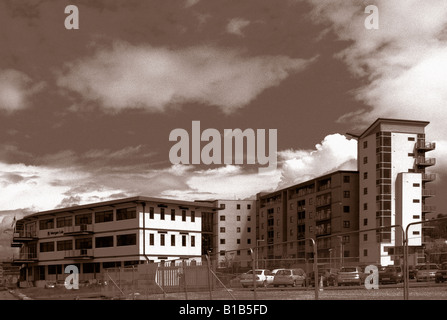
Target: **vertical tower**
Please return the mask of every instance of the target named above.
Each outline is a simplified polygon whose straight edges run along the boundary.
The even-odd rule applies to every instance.
[[[426,168],[435,164],[435,159],[425,157],[425,153],[435,148],[435,143],[425,142],[425,128],[430,122],[379,118],[358,137],[359,202],[359,218],[360,230],[383,227],[399,224],[405,229],[409,223],[425,220],[425,214],[434,208],[424,204],[427,197],[434,194],[426,188],[426,183],[435,179],[434,175],[426,173]],[[360,261],[367,263],[377,263],[383,265],[398,264],[397,260],[402,248],[402,234],[398,228],[386,228],[381,230],[364,232],[360,237]],[[423,227],[419,225],[410,227],[410,245],[414,248],[421,245]]]

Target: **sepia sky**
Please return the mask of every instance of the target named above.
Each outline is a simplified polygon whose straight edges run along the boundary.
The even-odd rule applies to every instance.
[[[447,212],[447,206],[441,195],[446,192],[447,146],[447,5],[444,0],[385,0],[373,2],[379,10],[379,30],[365,29],[366,6],[373,3],[356,0],[178,0],[172,1],[150,0],[20,0],[1,0],[0,6],[0,224],[4,230],[14,217],[37,211],[137,195],[186,199],[231,199],[253,197],[257,192],[274,190],[340,169],[356,169],[357,142],[345,133],[360,133],[379,117],[431,121],[426,130],[428,140],[437,142],[437,149],[429,155],[437,158],[437,165],[430,170],[437,173],[437,198],[432,200],[440,212]],[[199,121],[202,129],[272,129],[277,129],[277,170],[260,175],[257,165],[172,165],[168,151],[175,143],[168,140],[171,130],[182,128],[190,132],[193,120]],[[79,30],[67,30],[64,25],[66,5],[75,4],[79,10]]]

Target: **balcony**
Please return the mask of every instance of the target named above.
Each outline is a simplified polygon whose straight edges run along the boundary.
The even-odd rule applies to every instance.
[[[436,174],[432,174],[422,173],[422,181],[426,182],[430,182],[436,180]]]
[[[427,167],[428,166],[432,166],[436,164],[436,160],[437,159],[433,158],[418,157],[415,161],[416,165],[421,166]]]
[[[435,149],[436,147],[436,143],[432,142],[426,142],[422,140],[421,140],[416,143],[416,149],[422,151],[430,151]]]
[[[423,213],[427,213],[436,211],[436,206],[424,205],[422,207],[422,211]]]
[[[37,253],[19,253],[18,255],[14,255],[13,258],[13,262],[16,263],[29,263],[36,262],[37,260]]]
[[[431,197],[436,195],[436,191],[435,190],[427,189],[423,189],[422,192],[422,196],[425,197]]]
[[[31,232],[32,231],[16,230],[13,234],[13,243],[22,242],[27,242],[32,241],[37,239],[37,236],[35,231]]]
[[[74,235],[72,236],[81,235],[88,235],[93,234],[93,225],[89,224],[81,224],[83,225],[69,227],[65,227],[64,230],[64,234],[67,235]]]
[[[84,260],[88,260],[93,259],[93,249],[78,249],[74,250],[69,250],[65,251],[65,259]]]

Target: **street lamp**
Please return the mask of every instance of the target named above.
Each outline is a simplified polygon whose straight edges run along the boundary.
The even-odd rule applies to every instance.
[[[258,239],[256,242],[256,268],[258,268],[258,264],[259,248],[259,242],[264,242],[264,239]]]

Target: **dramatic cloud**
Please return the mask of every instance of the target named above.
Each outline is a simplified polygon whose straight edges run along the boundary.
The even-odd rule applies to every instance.
[[[4,70],[0,70],[0,110],[11,112],[28,107],[30,97],[42,89],[46,85],[42,82],[34,83],[30,77],[22,72],[11,69]]]
[[[279,187],[282,188],[306,181],[333,171],[340,170],[357,170],[357,141],[353,139],[349,140],[344,136],[339,134],[333,134],[325,137],[321,144],[317,144],[314,150],[287,150],[279,152],[280,161],[282,164],[282,175]]]
[[[438,158],[436,170],[442,172],[447,166],[447,125],[447,114],[446,109],[447,89],[447,7],[444,0],[435,0],[422,2],[415,0],[379,0],[374,3],[379,10],[379,30],[369,30],[364,27],[364,20],[369,15],[363,11],[367,4],[356,0],[344,1],[342,6],[339,1],[330,1],[308,0],[314,7],[313,17],[319,22],[328,26],[328,30],[333,31],[339,38],[347,43],[346,48],[335,56],[343,60],[350,69],[353,75],[359,78],[362,84],[354,93],[357,98],[371,108],[361,109],[342,116],[338,121],[351,123],[359,130],[379,117],[399,118],[431,121],[426,131],[428,140],[437,141],[437,149],[429,155]]]
[[[200,46],[177,50],[147,46],[135,46],[122,42],[116,42],[112,47],[99,49],[94,56],[68,63],[63,73],[59,74],[57,82],[59,86],[79,93],[85,100],[98,103],[108,111],[115,112],[128,108],[143,108],[150,111],[163,111],[169,107],[177,107],[184,103],[193,102],[219,107],[224,112],[229,113],[248,104],[263,91],[279,84],[291,74],[302,70],[313,60],[294,59],[284,56],[263,56],[249,57],[236,50],[206,46]]]

